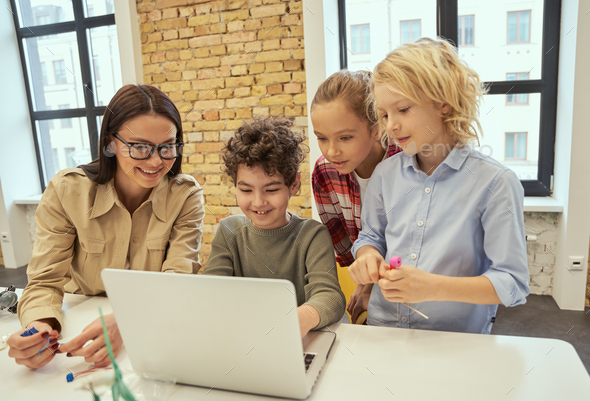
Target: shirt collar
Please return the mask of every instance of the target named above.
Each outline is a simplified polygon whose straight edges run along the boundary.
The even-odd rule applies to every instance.
[[[97,185],[97,189],[92,210],[91,208],[90,219],[99,217],[107,213],[119,200],[118,196],[114,187],[114,177],[108,183]],[[158,185],[154,188],[153,188],[147,201],[152,203],[152,210],[158,219],[166,223],[166,207],[168,190],[167,190],[169,179],[166,174],[160,181]]]
[[[440,165],[446,165],[453,169],[458,171],[471,153],[471,148],[467,145],[461,148],[454,147],[449,154]],[[415,172],[419,172],[421,171],[418,165],[416,155],[411,156],[402,152],[402,167],[405,168],[413,167]]]

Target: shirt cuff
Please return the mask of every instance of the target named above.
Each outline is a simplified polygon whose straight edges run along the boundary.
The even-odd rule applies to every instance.
[[[59,325],[58,331],[61,332],[63,328],[63,317],[60,309],[52,307],[47,306],[45,307],[37,307],[29,309],[23,313],[20,317],[20,321],[23,329],[27,328],[31,322],[43,319],[54,318],[58,321]]]

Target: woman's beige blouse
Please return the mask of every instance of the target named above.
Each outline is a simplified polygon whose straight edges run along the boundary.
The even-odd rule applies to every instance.
[[[149,198],[131,216],[118,198],[113,179],[108,183],[102,185],[89,180],[81,168],[69,168],[57,173],[46,188],[36,212],[36,239],[31,260],[27,269],[29,282],[24,291],[18,306],[18,315],[23,327],[35,320],[55,317],[63,328],[61,310],[64,291],[87,295],[104,294],[104,288],[100,275],[104,268],[186,273],[197,273],[201,266],[198,254],[201,242],[204,213],[202,189],[192,176],[180,174],[173,178],[164,177],[152,191]]]

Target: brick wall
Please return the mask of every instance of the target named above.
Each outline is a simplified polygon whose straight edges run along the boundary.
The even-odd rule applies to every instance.
[[[211,248],[210,244],[220,220],[228,215],[241,213],[235,201],[235,188],[221,171],[220,151],[224,143],[242,123],[254,117],[285,116],[295,121],[295,130],[306,130],[307,122],[302,1],[260,0],[144,0],[137,3],[141,34],[144,83],[158,87],[173,100],[181,113],[186,142],[195,150],[185,161],[183,172],[193,175],[204,188],[206,212],[201,258],[206,263]],[[311,217],[310,200],[311,191],[309,161],[301,165],[302,183],[300,195],[291,198],[289,210],[302,217]]]

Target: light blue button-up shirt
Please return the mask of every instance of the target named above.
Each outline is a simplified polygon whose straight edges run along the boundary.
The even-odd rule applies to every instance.
[[[387,262],[393,256],[401,256],[403,265],[409,265],[430,273],[459,277],[486,276],[491,282],[503,305],[510,306],[524,304],[530,291],[523,214],[524,190],[515,173],[505,166],[473,149],[466,147],[462,149],[455,148],[430,176],[419,169],[415,156],[409,156],[402,152],[387,159],[377,166],[369,182],[361,212],[362,230],[352,249],[353,256],[362,246],[371,245],[378,249]],[[395,327],[489,334],[498,305],[480,305],[456,302],[427,302],[410,304],[430,318],[425,319],[401,303],[389,302],[383,297],[379,285],[374,285],[368,308],[368,324]]]

